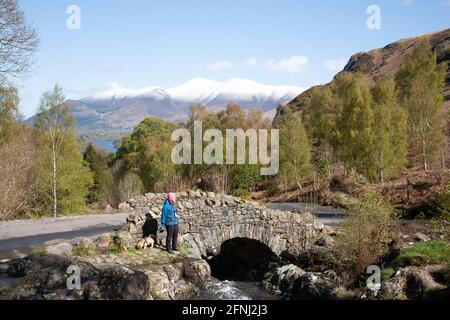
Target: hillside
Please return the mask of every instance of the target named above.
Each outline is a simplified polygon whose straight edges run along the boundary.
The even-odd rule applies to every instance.
[[[361,72],[370,80],[375,81],[379,78],[387,74],[395,74],[401,65],[406,56],[411,53],[424,37],[428,37],[433,51],[437,53],[438,63],[446,63],[450,62],[450,29],[400,40],[387,45],[383,48],[374,50],[367,52],[361,52],[352,56],[342,72]],[[294,112],[302,112],[310,99],[312,91],[321,88],[320,87],[314,87],[304,92],[287,104]],[[450,105],[450,66],[447,72],[446,85],[443,92],[447,107]],[[278,108],[274,122],[277,122],[282,113],[282,109]]]

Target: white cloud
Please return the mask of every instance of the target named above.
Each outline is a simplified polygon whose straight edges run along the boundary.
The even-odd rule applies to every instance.
[[[115,81],[114,81],[107,83],[107,89],[109,90],[120,89],[124,87],[119,83]]]
[[[405,6],[406,6],[410,5],[413,1],[414,0],[402,0],[402,4]]]
[[[64,86],[64,91],[70,94],[78,95],[81,94],[85,94],[90,92],[90,90],[88,87],[81,85],[71,85],[69,86]]]
[[[228,60],[224,60],[224,61],[217,62],[209,65],[206,67],[206,70],[211,71],[217,71],[229,69],[233,67],[234,65],[234,63]]]
[[[257,66],[258,64],[258,62],[256,58],[255,57],[248,59],[244,64],[244,65],[249,66]]]
[[[274,71],[284,72],[293,74],[302,72],[308,63],[308,57],[304,56],[290,56],[292,57],[282,59],[277,61],[273,60],[269,60],[265,65],[267,69]]]
[[[324,66],[328,71],[332,71],[337,72],[335,71],[340,71],[344,68],[347,63],[347,60],[345,59],[333,59],[325,62]]]

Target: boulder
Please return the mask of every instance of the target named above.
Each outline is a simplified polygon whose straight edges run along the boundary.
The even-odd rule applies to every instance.
[[[292,264],[289,264],[273,270],[265,275],[263,282],[265,288],[271,291],[280,292],[289,295],[296,280],[305,274],[305,271],[298,267]]]
[[[62,299],[71,300],[97,299],[130,300],[148,299],[149,294],[147,277],[144,273],[120,266],[100,270],[91,264],[76,258],[45,254],[34,254],[22,259],[13,260],[7,263],[8,267],[2,277],[5,281],[9,281],[9,286],[0,289],[0,297],[5,299],[50,300],[58,300]],[[81,288],[70,290],[66,287],[69,275],[67,271],[69,266],[76,266],[80,269],[81,283]]]
[[[211,269],[209,265],[206,261],[202,260],[188,260],[183,263],[183,277],[190,282],[198,286],[202,285],[210,279],[211,275]]]
[[[320,232],[323,231],[324,227],[325,227],[323,223],[318,221],[315,221],[313,227],[316,232]]]
[[[140,271],[134,270],[124,267],[113,267],[102,272],[99,277],[98,282],[98,287],[103,299],[112,300],[147,300],[149,297],[149,285],[146,274]]]
[[[72,255],[73,251],[73,245],[68,242],[61,242],[56,244],[47,246],[45,249],[46,253],[55,255],[68,256]]]
[[[118,210],[125,212],[127,212],[131,211],[131,206],[127,203],[120,203],[118,206]]]
[[[324,236],[317,240],[315,243],[316,246],[327,247],[332,247],[335,245],[335,241],[334,238],[328,235],[326,236]]]
[[[83,238],[79,240],[76,245],[77,247],[81,247],[91,249],[95,249],[96,247],[95,243],[94,242],[91,238]]]
[[[169,278],[167,274],[161,271],[144,270],[144,271],[147,276],[147,281],[149,288],[149,295],[155,300],[173,300],[175,297],[175,291],[174,284]]]
[[[444,285],[439,283],[433,278],[432,274],[441,268],[438,266],[423,266],[419,267],[408,267],[399,269],[393,277],[382,283],[381,296],[385,299],[405,300],[410,299],[421,299],[426,298],[431,293],[435,294],[438,297],[443,297],[449,293],[446,293],[447,287]]]
[[[126,252],[128,248],[130,248],[134,246],[135,242],[130,232],[121,230],[123,231],[121,231],[117,232],[114,238],[114,240],[120,247],[121,251]]]
[[[334,300],[339,298],[339,294],[342,282],[341,278],[333,271],[329,270],[322,273],[307,272],[296,280],[291,291],[291,297],[295,300]]]
[[[418,242],[427,242],[431,240],[431,238],[426,235],[422,233],[417,233],[415,236],[414,240]]]
[[[108,233],[104,234],[103,234],[96,239],[95,242],[95,243],[97,247],[106,249],[109,248],[109,247],[111,243],[111,235]]]
[[[114,211],[114,209],[109,205],[108,205],[104,208],[104,212],[107,213],[113,213]]]

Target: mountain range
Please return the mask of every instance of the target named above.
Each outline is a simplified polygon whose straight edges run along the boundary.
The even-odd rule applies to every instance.
[[[140,89],[130,89],[119,87],[78,100],[69,100],[72,106],[72,112],[76,118],[79,132],[87,133],[118,130],[125,131],[130,130],[147,117],[152,116],[173,122],[185,121],[189,113],[189,106],[193,104],[203,104],[210,110],[219,110],[225,108],[228,103],[238,103],[245,109],[256,107],[262,110],[269,117],[273,117],[278,106],[289,102],[303,92],[305,88],[290,86],[276,86],[261,84],[254,81],[234,78],[224,82],[220,82],[199,78],[195,78],[179,86],[166,89],[159,87],[148,87]]]

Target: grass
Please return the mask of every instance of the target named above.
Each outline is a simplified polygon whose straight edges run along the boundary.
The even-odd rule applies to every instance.
[[[450,262],[450,243],[443,241],[438,240],[428,242],[418,243],[412,246],[401,251],[399,255],[395,259],[392,264],[391,268],[398,269],[396,268],[407,266],[413,266],[430,265],[437,264],[446,263]]]
[[[44,254],[48,253],[46,251],[46,247],[34,247],[33,249],[32,247],[31,254]]]
[[[94,255],[96,253],[95,249],[86,247],[84,246],[77,246],[73,249],[74,255],[81,257],[85,257]]]
[[[382,278],[383,280],[387,280],[391,278],[394,273],[396,272],[394,268],[392,267],[386,267],[388,268],[384,268],[382,272]]]
[[[120,254],[121,252],[120,246],[116,242],[112,242],[109,247],[109,252],[113,254]]]

